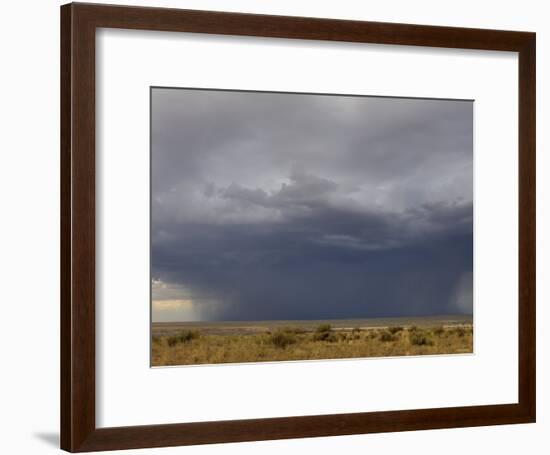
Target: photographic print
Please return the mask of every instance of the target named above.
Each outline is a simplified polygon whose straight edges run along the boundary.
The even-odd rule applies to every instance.
[[[461,100],[151,87],[151,365],[160,366],[473,353],[473,100]]]

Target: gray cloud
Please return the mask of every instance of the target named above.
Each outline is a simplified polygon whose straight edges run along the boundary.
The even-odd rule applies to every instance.
[[[211,320],[333,318],[438,314],[468,311],[465,305],[472,268],[472,102],[189,90],[153,89],[152,106],[152,273],[163,285],[164,293],[193,303],[193,317]]]

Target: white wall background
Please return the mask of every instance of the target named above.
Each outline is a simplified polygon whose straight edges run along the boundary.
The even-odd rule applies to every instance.
[[[0,376],[0,449],[5,454],[35,454],[52,453],[58,450],[59,390],[59,308],[59,234],[59,2],[52,0],[30,0],[25,2],[10,2],[2,5],[1,51],[0,144],[0,204],[2,217],[0,240],[1,313],[0,342],[2,372]],[[549,134],[544,127],[550,120],[550,87],[544,82],[550,80],[550,14],[543,2],[534,0],[512,1],[497,0],[449,2],[431,0],[388,0],[384,2],[280,0],[187,0],[155,1],[127,0],[134,4],[305,16],[537,31],[538,127],[538,424],[523,425],[264,442],[149,450],[156,453],[215,454],[274,454],[282,451],[328,453],[345,450],[347,454],[382,453],[462,454],[488,449],[497,454],[546,454],[550,445],[550,393],[546,386],[550,381],[550,335],[542,330],[550,320],[550,312],[544,304],[550,300],[550,281],[544,279],[550,272],[550,245],[543,233],[550,231],[550,206],[544,202],[550,199],[550,179],[543,178],[550,171]],[[143,450],[123,453],[149,453]],[[127,3],[114,0],[108,3]]]

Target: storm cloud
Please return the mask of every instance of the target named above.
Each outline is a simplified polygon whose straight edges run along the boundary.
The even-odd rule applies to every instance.
[[[412,99],[208,90],[153,88],[151,94],[152,136],[151,227],[153,320],[215,320],[336,319],[365,317],[440,315],[472,312],[473,224],[473,102],[467,101]]]

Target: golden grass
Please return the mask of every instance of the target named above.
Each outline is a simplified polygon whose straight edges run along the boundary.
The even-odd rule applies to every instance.
[[[174,335],[154,336],[152,346],[152,366],[159,366],[277,361],[374,357],[469,353],[473,352],[473,329],[471,325],[463,325],[454,327],[410,328],[398,327],[344,330],[320,329],[312,332],[297,328],[283,328],[275,331],[255,334],[236,334],[224,335],[202,334],[197,331],[184,331]]]

